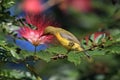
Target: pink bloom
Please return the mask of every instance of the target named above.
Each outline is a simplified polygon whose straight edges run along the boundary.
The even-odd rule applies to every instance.
[[[45,36],[39,32],[41,31],[39,30],[34,30],[28,27],[24,27],[20,29],[19,32],[22,37],[26,39],[30,42],[35,46],[37,46],[41,44],[46,44],[44,43],[49,42],[52,37],[53,36]]]
[[[31,24],[37,28],[38,29],[31,29],[30,27],[26,27],[26,26],[21,28],[19,31],[20,35],[24,38],[30,42],[35,46],[37,46],[41,44],[45,44],[51,42],[53,38],[53,36],[51,35],[43,35],[44,31],[44,29],[48,26],[52,24],[52,22],[45,20],[43,20],[43,17],[39,16],[30,16],[28,17],[27,15],[26,19],[27,23]]]
[[[22,4],[21,5],[23,10],[28,13],[34,13],[34,14],[42,12],[44,8],[41,2],[41,0],[23,0]]]

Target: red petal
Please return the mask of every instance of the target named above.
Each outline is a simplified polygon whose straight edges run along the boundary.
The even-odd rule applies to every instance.
[[[102,34],[104,34],[104,32],[98,32],[94,33],[94,40],[96,40],[96,38]]]
[[[87,36],[85,37],[86,43],[88,46],[89,37],[90,36]]]

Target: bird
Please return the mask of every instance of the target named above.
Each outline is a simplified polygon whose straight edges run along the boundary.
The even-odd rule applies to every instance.
[[[82,48],[82,47],[79,40],[70,32],[64,29],[57,27],[51,26],[49,26],[45,28],[44,33],[45,34],[49,34],[54,35],[61,45],[67,49],[67,53],[65,54],[67,54],[71,51],[77,51],[81,52],[84,51],[85,55],[89,58],[90,58],[89,54],[83,49],[85,48]]]

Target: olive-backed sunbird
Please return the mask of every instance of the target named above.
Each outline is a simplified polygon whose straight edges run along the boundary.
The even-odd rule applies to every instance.
[[[49,27],[45,28],[44,34],[51,34],[55,36],[58,41],[59,41],[61,45],[67,49],[68,50],[67,54],[68,53],[72,50],[77,51],[84,51],[84,50],[81,46],[79,41],[73,34],[68,31],[65,30],[61,28],[51,26],[47,26]]]

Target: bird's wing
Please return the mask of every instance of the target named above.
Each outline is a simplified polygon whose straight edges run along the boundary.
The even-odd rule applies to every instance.
[[[71,33],[67,31],[62,31],[64,30],[60,31],[60,35],[64,38],[66,39],[77,43],[80,44],[80,43],[76,37]]]

